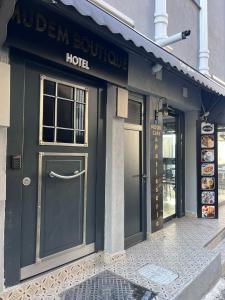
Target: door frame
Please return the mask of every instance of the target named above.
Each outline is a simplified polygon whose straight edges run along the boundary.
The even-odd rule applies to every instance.
[[[105,195],[105,141],[106,130],[105,126],[106,122],[106,84],[102,81],[91,78],[85,75],[79,75],[77,71],[62,67],[35,56],[15,49],[11,49],[11,87],[11,99],[20,97],[22,103],[11,102],[11,108],[10,113],[11,125],[7,133],[7,157],[6,180],[6,201],[5,224],[5,242],[4,253],[5,285],[8,287],[17,284],[21,281],[21,271],[20,260],[22,232],[21,227],[22,205],[22,175],[23,168],[16,170],[12,170],[11,165],[11,159],[12,155],[23,154],[24,124],[24,89],[25,71],[26,63],[31,63],[40,65],[46,70],[50,70],[58,76],[73,78],[74,81],[78,80],[86,84],[90,84],[98,88],[98,105],[97,128],[97,137],[96,174],[96,200],[95,204],[96,208],[95,235],[95,252],[104,249],[104,229]],[[38,143],[39,131],[35,137]],[[38,117],[40,113],[37,111]]]
[[[135,129],[142,132],[142,142],[140,146],[141,149],[140,154],[141,152],[141,173],[142,175],[146,174],[147,171],[146,166],[146,101],[145,96],[129,91],[128,101],[130,100],[138,102],[142,104],[142,130],[140,130],[141,125],[136,125],[131,123],[125,122],[124,125],[124,130],[135,130]],[[124,239],[125,250],[126,249],[146,239],[147,235],[147,208],[146,189],[147,185],[146,184],[146,180],[147,178],[142,177],[140,181],[141,183],[141,193],[140,197],[141,203],[141,222],[142,232],[136,234]],[[125,223],[125,218],[124,221]]]
[[[177,217],[178,218],[183,217],[185,214],[185,116],[184,112],[178,109],[172,108],[174,107],[169,107],[169,115],[174,117],[175,119],[176,133],[176,152],[175,150],[176,156],[176,182],[175,180],[176,188],[176,201],[175,214],[172,215],[167,217],[168,218],[163,219],[164,224],[165,223]]]

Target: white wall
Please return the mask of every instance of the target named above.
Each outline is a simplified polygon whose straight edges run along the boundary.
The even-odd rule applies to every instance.
[[[186,131],[185,140],[185,206],[186,212],[192,213],[197,216],[197,159],[197,153],[196,148],[197,150],[196,139],[196,121],[198,118],[198,111],[191,111],[185,113],[185,133]]]
[[[224,81],[225,81],[225,24],[225,0],[215,0],[217,1],[208,0],[208,17],[209,39],[209,49],[210,53],[209,60],[209,71],[211,75],[215,75]]]
[[[153,0],[104,0],[108,3],[135,21],[135,29],[146,35],[152,39],[154,39],[154,19],[155,1]]]
[[[105,243],[104,247],[107,260],[111,256],[123,253],[124,249],[124,119],[116,117],[117,95],[117,87],[110,84],[107,85],[107,101],[106,124],[106,176],[105,180],[106,184],[105,189]]]

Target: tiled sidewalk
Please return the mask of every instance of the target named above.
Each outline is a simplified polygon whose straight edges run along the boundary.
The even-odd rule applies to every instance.
[[[31,280],[23,283],[11,289],[7,290],[0,295],[4,300],[23,300],[32,299],[36,300],[59,299],[58,295],[67,289],[104,270],[109,270],[135,283],[159,293],[158,299],[174,299],[218,256],[218,249],[212,251],[204,248],[221,230],[225,228],[225,206],[220,209],[220,216],[219,220],[207,220],[185,217],[174,220],[165,225],[164,229],[159,232],[152,234],[149,240],[141,243],[131,248],[126,251],[126,256],[119,259],[108,264],[104,264],[103,253],[95,254]],[[168,269],[178,274],[178,278],[168,285],[160,285],[140,275],[138,270],[147,264],[154,264]]]
[[[203,298],[201,299],[204,300],[225,300],[225,278],[221,278],[214,288]]]

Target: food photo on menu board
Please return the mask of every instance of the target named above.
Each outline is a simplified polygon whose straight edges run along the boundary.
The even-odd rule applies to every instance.
[[[213,124],[206,122],[202,122],[201,125],[201,134],[213,134],[214,132],[214,124]]]
[[[214,136],[212,135],[203,135],[201,138],[201,148],[214,148]]]
[[[202,190],[213,190],[215,187],[215,178],[211,177],[202,177],[201,182],[201,186]]]
[[[202,208],[202,217],[205,218],[214,218],[215,216],[215,206],[207,205],[203,205]]]
[[[215,174],[215,167],[213,163],[203,163],[201,167],[201,175],[204,176],[214,176]]]
[[[201,200],[202,204],[215,204],[215,192],[213,191],[203,191],[201,194]]]
[[[211,150],[205,149],[204,148],[201,152],[201,158],[202,162],[213,162],[215,158],[214,151],[214,149],[209,149]]]

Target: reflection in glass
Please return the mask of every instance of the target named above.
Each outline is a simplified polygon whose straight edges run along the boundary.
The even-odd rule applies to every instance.
[[[175,214],[176,212],[176,128],[175,117],[170,116],[163,118],[163,217],[164,219]]]
[[[142,124],[142,104],[136,101],[130,100],[129,99],[128,112],[128,118],[126,120],[127,123],[130,123],[140,125]]]
[[[76,142],[79,144],[84,144],[84,131],[76,131]]]
[[[58,127],[69,128],[74,128],[74,102],[65,100],[62,100],[58,99],[57,119],[57,125]]]
[[[54,128],[45,128],[44,126],[43,131],[43,137],[42,137],[44,142],[54,142]]]
[[[225,200],[225,154],[224,156],[225,150],[225,127],[219,126],[218,127],[218,199],[219,203],[224,202]]]
[[[87,115],[87,91],[83,89],[76,87],[75,85],[65,84],[55,81],[49,79],[41,78],[43,80],[43,84],[40,86],[44,88],[41,93],[43,96],[42,100],[43,102],[42,131],[43,131],[42,138],[42,142],[48,142],[78,144],[84,144],[86,140],[86,125],[87,123],[85,119]]]
[[[85,103],[85,91],[80,89],[76,89],[76,101],[78,102]]]
[[[74,131],[72,130],[57,129],[57,142],[66,143],[73,143],[74,139]]]
[[[43,120],[43,125],[50,126],[54,126],[55,119],[54,121],[55,115],[55,98],[53,97],[44,96],[44,102],[43,107],[44,105]]]
[[[56,83],[52,81],[46,80],[44,80],[44,94],[55,96],[55,91]]]
[[[76,129],[83,130],[84,130],[84,129],[85,123],[84,125],[85,117],[84,119],[85,106],[82,104],[77,103],[76,106]]]
[[[62,84],[59,83],[58,86],[58,97],[63,98],[69,99],[73,99],[73,87]]]

